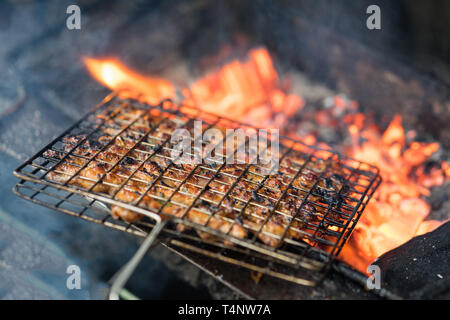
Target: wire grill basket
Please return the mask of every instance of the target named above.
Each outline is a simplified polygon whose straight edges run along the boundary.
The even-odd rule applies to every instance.
[[[280,135],[278,172],[266,172],[267,167],[256,164],[240,164],[238,170],[230,171],[224,156],[188,166],[177,165],[175,158],[170,155],[174,148],[171,138],[174,129],[183,128],[193,133],[195,120],[202,120],[202,132],[209,128],[251,128],[246,125],[193,108],[164,101],[159,105],[151,106],[132,100],[122,100],[112,93],[88,114],[19,167],[14,173],[21,180],[13,189],[17,195],[40,205],[112,228],[148,238],[146,250],[156,238],[170,245],[199,253],[241,267],[304,285],[314,285],[322,279],[347,240],[381,179],[375,167]],[[141,217],[132,222],[112,218],[110,213],[115,207]],[[167,164],[158,167],[157,174],[148,179],[141,179],[146,174],[145,165],[159,160]],[[340,169],[338,187],[330,194],[323,185],[333,183],[329,178],[336,166]],[[141,186],[130,202],[118,196],[132,184]],[[123,151],[108,159],[101,154],[119,141]],[[104,173],[92,177],[84,173],[95,163],[103,165]],[[307,172],[314,172],[315,182],[307,186],[297,183]],[[269,182],[274,174],[283,177],[281,186],[275,186]],[[93,148],[89,154],[80,152],[87,141]],[[127,163],[134,164],[130,170],[119,170],[120,166]],[[249,193],[236,192],[243,182]],[[243,237],[235,234],[236,228],[246,231]],[[66,162],[71,164],[71,171],[61,169]],[[68,137],[79,137],[68,147]],[[112,174],[119,178],[113,181],[109,178]],[[190,141],[195,145],[195,136]],[[54,179],[55,175],[65,179]],[[272,226],[279,228],[272,232]]]

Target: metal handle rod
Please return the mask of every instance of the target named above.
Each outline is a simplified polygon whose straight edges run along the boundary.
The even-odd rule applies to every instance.
[[[168,220],[159,220],[145,239],[139,248],[134,255],[118,273],[114,278],[112,284],[109,295],[109,300],[119,300],[119,295],[126,283],[133,273],[143,258],[154,242],[161,231],[164,227]]]
[[[349,267],[344,263],[338,261],[334,261],[333,265],[333,269],[351,279],[361,285],[365,288],[367,288],[367,281],[368,277],[358,271],[354,270],[350,267]],[[400,296],[385,288],[376,289],[372,291],[380,297],[391,300],[403,300],[403,297]]]

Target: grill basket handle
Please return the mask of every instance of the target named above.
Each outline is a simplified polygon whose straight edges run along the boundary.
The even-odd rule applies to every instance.
[[[123,290],[124,292],[124,286],[135,270],[145,255],[154,243],[160,233],[166,224],[167,220],[158,219],[155,225],[150,233],[148,234],[143,242],[132,258],[124,265],[112,279],[112,285],[109,294],[109,300],[119,300],[120,295]]]

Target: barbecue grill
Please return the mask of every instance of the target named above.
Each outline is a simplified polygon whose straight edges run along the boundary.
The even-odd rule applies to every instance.
[[[122,139],[123,132],[135,130],[133,126],[143,115],[126,121],[117,117],[117,108],[128,108],[157,114],[180,123],[184,129],[200,118],[207,127],[219,126],[231,128],[250,127],[244,124],[211,114],[191,106],[180,105],[166,99],[158,105],[149,105],[133,100],[121,98],[113,92],[89,113],[15,170],[14,174],[22,180],[13,188],[16,195],[40,205],[121,231],[144,237],[144,242],[129,263],[117,274],[111,289],[111,298],[118,298],[119,293],[143,256],[158,240],[172,247],[188,250],[241,267],[306,286],[314,286],[322,280],[353,230],[366,205],[381,181],[376,167],[342,156],[332,151],[309,145],[288,137],[280,136],[280,166],[285,165],[281,159],[294,150],[301,150],[305,158],[304,164],[290,166],[295,173],[281,195],[269,209],[268,216],[262,217],[262,226],[245,239],[235,237],[228,232],[224,232],[211,228],[208,224],[212,217],[223,219],[227,218],[208,211],[209,217],[205,224],[196,223],[185,218],[197,201],[205,201],[201,196],[214,178],[222,174],[230,174],[222,171],[225,166],[225,158],[214,166],[198,164],[188,172],[186,178],[170,191],[172,195],[179,192],[190,176],[198,174],[198,167],[214,172],[212,177],[199,177],[208,181],[193,198],[192,204],[188,206],[175,202],[172,197],[155,199],[163,203],[159,210],[152,210],[141,205],[142,194],[135,204],[117,200],[114,196],[130,181],[135,179],[134,173],[127,176],[121,185],[114,185],[115,193],[110,195],[96,191],[95,186],[102,183],[103,176],[93,181],[90,188],[84,188],[68,183],[75,178],[80,178],[79,174],[108,144],[117,139]],[[344,200],[339,205],[333,202],[325,203],[313,199],[318,191],[316,184],[328,168],[328,164],[320,173],[320,177],[311,188],[294,187],[293,182],[310,163],[329,160],[338,162],[345,172],[345,181],[337,195]],[[319,208],[316,221],[303,222],[306,228],[294,230],[302,234],[301,240],[286,237],[287,232],[293,228],[292,223],[286,224],[282,236],[268,233],[262,229],[271,216],[286,214],[276,208],[294,188],[302,196],[301,204],[292,220],[300,219],[299,212],[307,202]],[[85,164],[79,166],[78,170],[63,183],[48,179],[48,174],[67,158],[77,156],[73,152],[86,140],[112,125],[116,124],[122,129],[116,131],[109,143],[101,147],[93,157],[84,158]],[[151,134],[159,130],[157,123],[149,131],[128,137],[134,144],[108,171],[127,158],[132,150],[145,153],[145,159],[137,170],[152,156],[162,156],[159,151],[165,148],[170,149],[170,137],[164,140]],[[141,220],[132,223],[113,219],[110,213],[112,204],[146,216]],[[259,167],[248,164],[239,176],[232,176],[234,181],[226,192],[219,194],[221,200],[214,204],[218,209],[225,198],[232,197],[231,191],[241,179],[245,179],[244,173]],[[84,133],[84,140],[78,141],[69,152],[62,150],[63,137]],[[167,170],[179,170],[172,164],[177,160],[172,158],[170,165],[162,170],[157,178],[148,184],[147,191],[167,177]],[[184,208],[185,212],[182,217],[171,216],[162,211],[168,204]],[[253,182],[256,191],[271,187],[264,183],[269,175],[260,173],[256,170],[251,174],[260,175],[261,181]],[[271,247],[258,240],[258,235],[262,232],[275,239],[280,245]],[[240,206],[232,209],[242,213],[247,207],[262,205],[251,198]],[[213,238],[202,238],[193,232],[182,232],[177,226],[182,225],[190,229],[210,234]],[[50,150],[64,155],[57,159],[47,156]],[[101,113],[104,121],[95,121]],[[228,220],[232,226],[240,221]],[[137,146],[147,146],[146,152]],[[344,185],[347,192],[343,193]]]

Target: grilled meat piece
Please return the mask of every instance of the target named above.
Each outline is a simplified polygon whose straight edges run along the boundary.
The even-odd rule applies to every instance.
[[[348,182],[343,178],[345,172],[337,160],[309,160],[305,153],[295,149],[282,159],[278,171],[265,173],[263,165],[231,164],[219,164],[211,165],[212,161],[202,165],[177,164],[172,152],[174,148],[169,139],[176,129],[185,126],[192,131],[180,118],[134,109],[129,105],[124,105],[107,113],[99,114],[94,121],[101,124],[95,133],[71,135],[64,138],[62,147],[58,150],[53,149],[45,151],[44,156],[59,163],[48,172],[46,178],[59,183],[75,185],[89,191],[107,195],[116,200],[141,207],[160,214],[165,218],[170,216],[191,221],[239,238],[245,238],[256,234],[260,241],[272,247],[280,246],[285,238],[306,239],[312,234],[325,215],[327,220],[340,221],[341,217],[335,212],[345,202],[339,190],[345,189],[345,194],[349,192]],[[112,216],[130,222],[136,222],[143,218],[142,214],[114,205],[110,207]],[[207,232],[197,232],[201,238],[214,240],[218,239]],[[178,225],[178,230],[186,230],[186,226]]]

